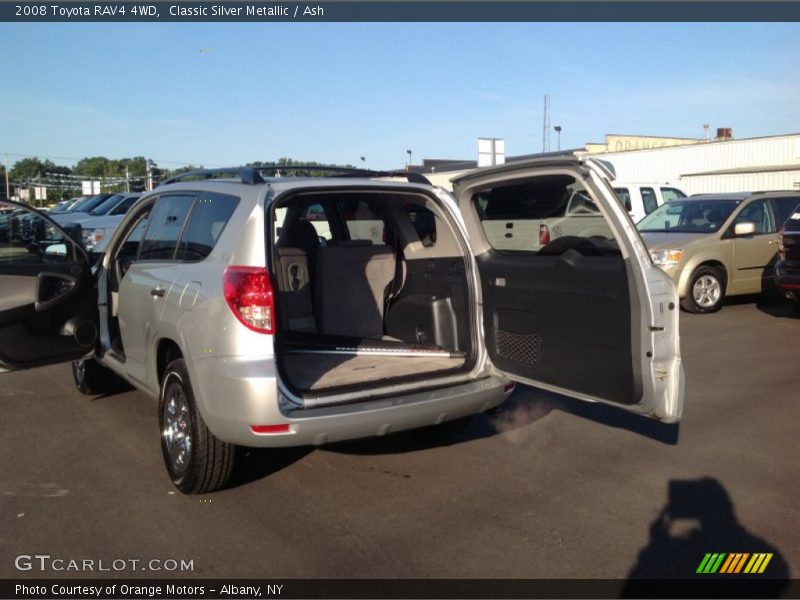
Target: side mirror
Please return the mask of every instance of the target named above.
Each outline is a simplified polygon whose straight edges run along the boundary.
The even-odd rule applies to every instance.
[[[734,231],[734,236],[749,236],[755,234],[755,223],[743,221],[735,224]]]

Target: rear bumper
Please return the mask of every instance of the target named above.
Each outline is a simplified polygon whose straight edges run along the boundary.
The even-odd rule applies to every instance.
[[[505,387],[508,381],[495,377],[487,377],[462,384],[343,405],[303,409],[281,401],[273,359],[207,358],[188,366],[198,407],[209,429],[222,441],[249,447],[282,447],[316,445],[345,440],[384,435],[388,433],[433,425],[488,410],[500,404],[506,396]],[[257,434],[250,429],[252,425],[288,425],[288,432]]]
[[[800,268],[793,266],[788,266],[785,261],[780,261],[776,263],[774,277],[777,287],[783,291],[795,294],[800,294]]]

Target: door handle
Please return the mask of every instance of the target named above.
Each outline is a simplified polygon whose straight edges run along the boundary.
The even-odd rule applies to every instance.
[[[150,291],[151,295],[155,297],[164,297],[166,293],[164,289],[159,288],[155,288]]]

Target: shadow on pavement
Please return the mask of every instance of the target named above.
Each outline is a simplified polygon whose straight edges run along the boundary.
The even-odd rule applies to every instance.
[[[773,317],[793,319],[796,320],[800,319],[800,302],[795,302],[779,297],[767,297],[758,299],[757,306],[758,310]]]
[[[231,479],[225,489],[231,489],[254,482],[288,467],[313,452],[315,448],[311,447],[276,448],[249,448],[237,447],[236,465]]]
[[[673,480],[669,482],[667,503],[651,526],[649,543],[639,554],[622,591],[622,597],[645,597],[653,592],[655,580],[692,580],[685,591],[702,592],[703,588],[692,587],[698,584],[722,587],[738,598],[742,591],[746,596],[778,598],[788,587],[789,569],[786,561],[775,547],[744,529],[736,517],[733,504],[725,488],[715,479],[707,477],[695,480]],[[755,553],[772,553],[763,574],[744,574]],[[725,553],[714,573],[696,573],[708,553],[717,554]],[[723,574],[722,571],[736,564],[730,554],[745,553],[750,556],[738,559],[743,565],[738,574]],[[661,593],[670,594],[670,590],[682,596],[680,584],[673,589],[666,581]],[[706,591],[714,592],[713,586]]]
[[[667,425],[608,405],[585,402],[523,385],[518,385],[517,391],[502,405],[493,411],[427,428],[400,432],[383,437],[335,443],[324,448],[330,451],[357,454],[390,454],[420,451],[431,448],[474,441],[515,430],[532,424],[546,417],[555,409],[608,426],[626,430],[673,446],[678,441],[679,429],[677,425]]]

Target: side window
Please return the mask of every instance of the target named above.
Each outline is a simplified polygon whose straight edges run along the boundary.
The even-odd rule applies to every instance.
[[[339,208],[344,218],[350,240],[370,240],[374,244],[384,244],[384,221],[378,209],[365,200],[352,199],[339,202]]]
[[[72,241],[50,222],[32,209],[19,209],[13,208],[5,210],[9,205],[0,202],[0,263],[56,263],[71,262],[77,259],[77,252]]]
[[[618,198],[624,207],[628,212],[632,212],[632,206],[631,201],[630,192],[628,188],[613,188]]]
[[[434,213],[422,206],[408,203],[403,203],[403,207],[414,227],[424,247],[431,247],[435,245],[436,241],[436,219]]]
[[[572,177],[567,175],[546,175],[518,183],[507,184],[477,192],[472,200],[489,244],[498,251],[539,251],[543,254],[562,253],[572,248],[593,255],[618,251],[611,229],[588,191]]]
[[[212,193],[203,193],[197,198],[180,238],[175,256],[176,260],[185,261],[199,261],[207,257],[211,252],[239,202],[239,198],[234,196]]]
[[[660,188],[663,200],[665,203],[674,200],[679,199],[687,197],[682,191],[675,188],[665,187]]]
[[[778,228],[782,227],[800,205],[800,196],[795,197],[772,198],[772,203],[775,214],[776,222]]]
[[[164,195],[159,198],[151,212],[148,227],[141,245],[139,260],[172,260],[179,237],[194,199],[194,195]]]
[[[767,200],[765,199],[753,202],[744,207],[735,220],[735,223],[746,222],[753,222],[755,225],[755,234],[761,234],[772,233],[776,231],[771,219],[771,215],[768,209]]]
[[[642,198],[645,214],[649,214],[658,208],[658,204],[655,192],[653,188],[647,187],[641,187],[640,190]]]

